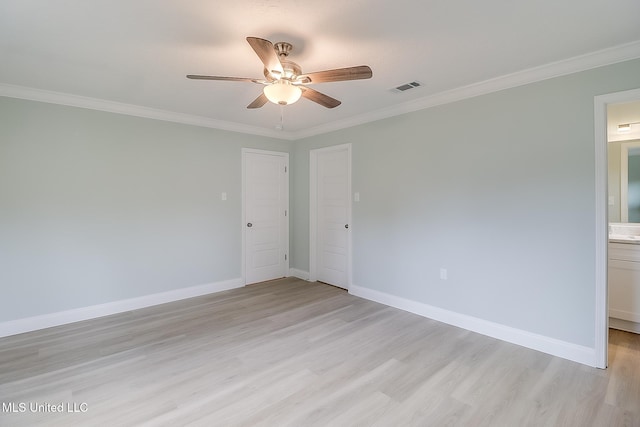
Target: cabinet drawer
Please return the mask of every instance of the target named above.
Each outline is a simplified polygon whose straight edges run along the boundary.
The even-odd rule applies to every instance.
[[[608,257],[610,260],[617,259],[615,260],[633,261],[640,262],[640,245],[633,244],[615,243],[609,243],[608,250]]]

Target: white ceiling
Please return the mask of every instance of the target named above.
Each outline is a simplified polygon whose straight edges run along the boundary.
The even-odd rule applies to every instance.
[[[0,95],[50,99],[136,113],[188,120],[216,127],[284,137],[317,133],[344,124],[361,122],[431,103],[451,91],[521,72],[574,57],[588,58],[594,52],[613,50],[615,54],[594,56],[593,62],[582,60],[582,68],[640,56],[640,0],[548,0],[526,1],[500,0],[253,0],[125,0],[0,0]],[[261,78],[263,66],[245,39],[246,35],[293,43],[294,49],[290,57],[307,72],[366,64],[373,69],[373,79],[319,84],[313,87],[342,101],[342,106],[329,110],[305,99],[284,108],[284,133],[274,130],[280,121],[281,107],[270,103],[254,111],[245,108],[259,94],[262,87],[251,83],[187,80],[186,73]],[[390,88],[416,80],[424,86],[400,94],[391,92]],[[59,94],[75,95],[91,99],[66,97]]]

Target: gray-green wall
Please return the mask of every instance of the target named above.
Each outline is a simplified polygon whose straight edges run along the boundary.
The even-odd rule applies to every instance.
[[[594,96],[640,87],[640,61],[635,60],[506,90],[297,141],[294,147],[292,197],[294,213],[292,253],[293,267],[309,270],[308,171],[309,149],[345,143],[353,143],[353,192],[360,192],[360,202],[353,204],[353,281],[355,285],[587,347],[594,348],[595,324],[595,189]],[[448,269],[448,281],[439,280],[440,267]]]
[[[594,347],[595,233],[594,96],[640,87],[640,59],[506,90],[289,143],[265,138],[81,109],[3,98],[0,102],[0,322],[241,277],[241,211],[241,147],[251,147],[291,152],[291,268],[309,270],[309,149],[347,143],[353,143],[353,190],[361,194],[353,210],[353,284],[583,346]],[[439,268],[448,268],[448,281],[439,280]],[[223,190],[230,196],[226,203],[219,199]]]
[[[241,147],[250,147],[290,152],[290,142],[84,109],[0,97],[0,322],[116,301],[241,277]],[[227,192],[229,200],[221,201],[221,192]]]

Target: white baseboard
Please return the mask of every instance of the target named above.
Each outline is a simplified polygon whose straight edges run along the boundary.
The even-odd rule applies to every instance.
[[[370,289],[353,285],[349,289],[350,294],[406,311],[428,318],[525,347],[590,366],[596,367],[596,356],[594,348],[579,345],[537,334],[481,319],[447,310],[437,307]]]
[[[640,323],[640,313],[632,312],[621,310],[609,308],[609,314],[610,318],[615,318],[625,320],[631,322]]]
[[[615,329],[631,332],[636,334],[640,334],[640,323],[619,318],[609,317],[609,327]]]
[[[123,300],[47,314],[3,322],[0,323],[0,337],[4,337],[47,328],[105,316],[123,312],[185,299],[244,286],[243,278],[238,278],[218,282],[190,287]]]
[[[309,272],[293,268],[289,268],[289,276],[292,277],[296,277],[300,279],[308,281],[310,276]]]

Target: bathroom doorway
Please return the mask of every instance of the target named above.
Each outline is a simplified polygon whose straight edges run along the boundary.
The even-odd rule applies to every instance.
[[[595,122],[595,152],[596,192],[596,252],[595,275],[596,279],[595,336],[596,366],[602,368],[607,367],[609,326],[609,286],[608,282],[609,236],[609,223],[621,220],[620,194],[615,189],[615,171],[609,169],[609,161],[613,162],[617,157],[616,153],[608,154],[609,141],[620,140],[619,134],[626,132],[618,132],[619,125],[628,124],[637,120],[620,119],[615,113],[619,105],[640,102],[640,89],[633,90],[596,96],[594,100]],[[635,134],[638,124],[630,126],[629,137]],[[613,112],[612,117],[609,121],[609,111]]]
[[[607,104],[608,197],[608,214],[609,234],[608,257],[608,304],[610,328],[640,334],[640,100],[628,102]]]

